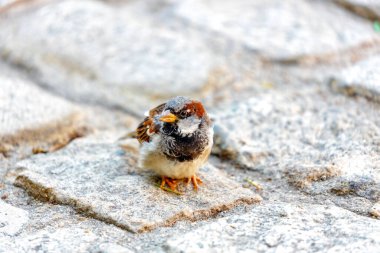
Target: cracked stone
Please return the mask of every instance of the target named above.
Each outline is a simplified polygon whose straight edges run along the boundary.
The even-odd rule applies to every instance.
[[[297,187],[301,188],[310,187],[314,181],[322,181],[339,176],[342,172],[334,163],[329,166],[304,165],[293,168],[289,168],[286,173],[289,179],[289,183]]]
[[[1,63],[0,80],[1,84],[0,105],[0,154],[6,157],[10,155],[9,153],[18,149],[21,153],[28,154],[32,153],[32,148],[38,148],[46,150],[57,149],[76,136],[84,134],[84,129],[81,121],[83,117],[82,113],[72,104],[58,97],[56,97],[37,87],[34,83],[22,78]]]
[[[176,16],[199,29],[208,33],[223,35],[231,40],[242,44],[249,49],[271,59],[287,61],[297,59],[303,56],[310,56],[325,55],[360,45],[364,43],[370,43],[374,45],[379,38],[368,23],[328,2],[314,1],[299,1],[295,0],[287,1],[276,0],[264,1],[226,1],[222,3],[216,0],[203,1],[199,0],[195,1],[180,1],[174,11]]]
[[[128,9],[128,5],[122,8],[115,8],[99,1],[73,1],[69,0],[49,3],[33,11],[9,17],[0,21],[4,25],[0,32],[0,47],[5,57],[15,64],[24,68],[33,75],[38,82],[55,92],[76,101],[101,104],[135,113],[143,113],[146,109],[168,98],[179,94],[183,95],[200,94],[212,85],[208,80],[214,76],[214,70],[218,69],[211,52],[201,40],[193,36],[188,36],[150,23],[142,18],[133,8]]]
[[[334,0],[335,2],[351,11],[355,13],[371,20],[379,20],[380,18],[380,5],[379,1],[375,0]]]
[[[84,217],[68,206],[45,203],[33,199],[22,189],[6,184],[0,191],[1,196],[3,191],[8,193],[7,204],[14,207],[9,212],[12,216],[5,219],[11,224],[5,230],[5,232],[10,232],[17,228],[17,233],[10,236],[2,233],[2,228],[0,228],[0,253],[51,252],[110,252],[128,252],[127,248],[131,249],[136,245],[134,241],[133,246],[121,242],[130,241],[134,235],[115,226],[93,219]],[[11,220],[18,213],[16,209],[21,210],[28,214],[27,221],[21,226],[17,223]],[[7,209],[0,204],[0,212]],[[0,217],[0,225],[4,219]],[[74,246],[75,250],[72,250]]]
[[[272,91],[244,101],[232,104],[228,110],[219,111],[215,113],[215,144],[213,153],[223,156],[232,160],[240,166],[259,171],[268,175],[288,178],[289,183],[311,194],[332,193],[339,195],[357,195],[376,202],[380,197],[380,161],[378,156],[380,135],[380,111],[371,109],[371,104],[366,101],[354,101],[342,96],[327,102],[315,94],[312,101],[304,90],[301,94],[290,92]]]
[[[358,95],[377,102],[380,103],[380,73],[377,66],[380,66],[380,56],[375,56],[368,59],[362,61],[352,66],[345,69],[338,74],[332,79],[331,84],[332,88],[337,91],[351,96]]]
[[[354,195],[366,198],[372,201],[376,201],[380,200],[380,159],[374,156],[362,155],[354,155],[350,156],[345,156],[335,160],[323,171],[316,171],[313,169],[302,170],[305,169],[301,167],[294,171],[290,170],[286,172],[290,182],[292,183],[294,178],[298,177],[298,181],[304,181],[298,185],[293,183],[294,186],[300,187],[304,191],[311,194],[319,194],[328,192],[328,191],[339,196]],[[301,177],[306,174],[306,178]],[[291,173],[295,173],[294,174],[290,176]]]
[[[23,227],[28,221],[28,212],[21,209],[8,204],[1,200],[0,201],[0,236],[15,236]]]
[[[212,223],[205,225],[185,234],[175,236],[167,241],[165,247],[168,252],[280,252],[298,252],[302,251],[313,252],[325,251],[338,252],[366,252],[377,251],[380,246],[380,221],[357,215],[344,209],[332,206],[306,205],[299,206],[286,203],[267,203],[256,207],[248,213],[219,219]],[[283,215],[284,211],[287,215]]]
[[[211,217],[222,211],[228,210],[240,204],[252,204],[260,201],[260,197],[249,190],[243,188],[210,164],[200,171],[200,176],[205,183],[198,193],[189,188],[180,196],[166,192],[158,188],[159,178],[150,173],[136,170],[136,157],[130,153],[126,153],[114,143],[106,141],[102,142],[88,139],[82,139],[74,142],[64,149],[54,153],[36,155],[17,164],[18,175],[14,184],[22,187],[35,197],[42,200],[73,206],[76,210],[86,215],[117,226],[132,232],[141,232],[148,231],[160,226],[170,226],[179,220],[197,220]]]

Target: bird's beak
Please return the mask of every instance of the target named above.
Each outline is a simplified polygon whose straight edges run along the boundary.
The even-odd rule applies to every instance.
[[[159,120],[164,122],[171,123],[175,122],[177,119],[177,118],[174,114],[170,113],[167,114],[159,118]]]

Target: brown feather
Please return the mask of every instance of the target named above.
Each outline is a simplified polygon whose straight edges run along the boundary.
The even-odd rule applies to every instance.
[[[162,113],[163,110],[166,104],[167,103],[162,103],[164,104],[161,104],[157,106],[149,111],[149,117],[153,118],[155,116],[158,114]]]
[[[162,112],[166,104],[164,103],[163,103],[154,108],[149,111],[149,116],[145,118],[143,122],[140,123],[136,130],[137,140],[141,143],[150,141],[150,136],[151,134],[156,132],[157,131],[153,120],[154,117]]]

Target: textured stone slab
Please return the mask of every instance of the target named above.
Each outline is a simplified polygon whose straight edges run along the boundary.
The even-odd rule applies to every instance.
[[[47,228],[43,229],[34,233],[18,237],[17,239],[8,238],[4,239],[0,252],[13,252],[17,253],[32,252],[52,252],[56,253],[73,252],[94,252],[114,253],[112,252],[128,253],[133,252],[128,249],[117,244],[104,242],[102,238],[101,238],[91,231],[74,227],[66,227],[57,229]]]
[[[74,107],[69,103],[57,97],[52,96],[34,85],[34,84],[24,80],[1,75],[1,85],[2,89],[0,103],[1,119],[0,130],[1,136],[15,134],[22,129],[37,128],[44,126],[46,124],[60,120],[61,120],[74,112]]]
[[[221,211],[227,210],[239,204],[259,202],[260,198],[248,190],[241,187],[211,165],[206,167],[199,173],[205,184],[198,193],[189,188],[182,196],[180,196],[160,190],[156,185],[160,180],[149,173],[140,172],[135,169],[136,157],[130,155],[114,144],[108,142],[100,143],[88,140],[79,140],[67,147],[53,154],[35,156],[31,159],[20,162],[17,166],[20,171],[15,184],[24,188],[37,198],[57,203],[70,205],[86,215],[115,225],[133,232],[141,232],[153,229],[159,226],[169,226],[179,220],[196,220],[211,217]]]
[[[131,253],[135,252],[131,250],[114,243],[108,243],[106,242],[90,248],[89,251],[89,252],[94,253],[99,253],[97,252],[106,253]]]
[[[332,53],[375,40],[378,36],[365,21],[346,12],[326,1],[301,1],[293,0],[247,1],[243,0],[235,1],[223,1],[211,0],[207,1],[197,0],[181,1],[175,9],[175,15],[203,31],[224,35],[231,40],[242,44],[251,50],[269,58],[281,60],[290,60],[307,55],[313,56]]]
[[[337,252],[377,252],[380,246],[380,221],[360,216],[346,210],[332,206],[306,205],[299,206],[284,203],[268,204],[269,203],[255,207],[250,213],[223,218],[182,235],[177,235],[167,241],[166,246],[168,252],[268,252],[318,252],[322,251]]]
[[[323,97],[315,94],[311,97],[306,91],[295,93],[271,91],[273,92],[258,96],[247,101],[233,104],[226,110],[217,112],[215,117],[215,147],[213,152],[233,160],[240,166],[287,178],[289,183],[310,193],[318,194],[331,192],[340,195],[354,194],[373,200],[380,199],[380,159],[378,155],[380,135],[380,111],[374,109],[365,100],[361,103],[341,97],[345,101],[325,102]]]
[[[375,56],[368,59],[362,61],[352,66],[345,69],[340,73],[335,76],[331,82],[331,85],[334,90],[344,93],[348,95],[356,95],[363,96],[369,99],[380,103],[380,74],[379,70],[380,62],[380,56]]]
[[[28,149],[30,154],[32,147],[36,146],[45,148],[46,145],[58,148],[70,139],[78,135],[80,128],[83,133],[81,123],[82,115],[76,107],[67,101],[46,92],[36,86],[35,84],[20,77],[5,66],[0,63],[0,80],[1,84],[0,101],[0,155],[7,156],[9,152],[15,149]]]
[[[10,205],[1,200],[0,201],[0,241],[3,236],[13,236],[17,234],[23,227],[28,221],[28,213],[25,211],[19,208]]]
[[[214,59],[205,44],[197,38],[188,36],[151,24],[141,17],[142,13],[137,14],[135,9],[121,8],[115,8],[99,1],[68,1],[53,2],[33,11],[1,20],[0,45],[3,55],[13,62],[23,66],[27,69],[42,83],[55,92],[78,101],[102,104],[130,111],[142,113],[152,105],[156,105],[157,101],[180,94],[185,95],[198,94],[208,89],[208,79],[213,75]]]
[[[330,192],[339,196],[356,195],[374,201],[380,200],[380,159],[374,155],[352,155],[350,156],[342,156],[341,158],[337,158],[321,166],[314,166],[306,168],[301,166],[295,167],[288,167],[285,173],[288,178],[290,183],[308,193],[313,194],[322,194]]]
[[[68,206],[51,204],[41,202],[30,197],[23,189],[6,184],[0,184],[0,253],[53,252],[119,252],[128,252],[127,248],[132,249],[129,242],[134,235],[115,226],[93,219],[84,217]],[[7,205],[1,202],[3,198]]]
[[[337,3],[351,11],[352,11],[366,18],[373,20],[380,19],[380,2],[376,0],[333,0]]]

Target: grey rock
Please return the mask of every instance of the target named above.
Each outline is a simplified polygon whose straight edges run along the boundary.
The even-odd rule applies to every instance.
[[[281,203],[268,203],[257,206],[246,214],[222,218],[185,234],[169,239],[165,246],[168,252],[318,252],[322,251],[337,252],[377,252],[380,246],[380,221],[360,216],[346,210],[332,206],[311,205],[305,204],[301,206]]]
[[[28,221],[28,212],[25,211],[21,209],[8,204],[1,200],[0,201],[0,241],[2,236],[13,236],[17,234],[23,227]]]
[[[99,238],[95,234],[90,231],[85,230],[76,228],[62,228],[54,231],[44,230],[17,240],[16,244],[18,248],[25,252],[64,252],[86,252],[91,243],[95,243]],[[71,242],[69,243],[62,243],[64,242]]]
[[[82,121],[84,116],[76,106],[69,102],[61,98],[54,96],[39,88],[33,83],[23,78],[3,64],[0,64],[1,71],[0,72],[1,92],[0,99],[0,155],[7,157],[12,151],[21,150],[23,154],[31,154],[32,148],[39,147],[49,150],[49,148],[59,148],[66,142],[80,131],[84,130]]]
[[[104,240],[91,231],[76,227],[66,226],[68,227],[55,229],[51,228],[46,228],[36,232],[17,238],[17,240],[7,240],[5,245],[11,250],[10,252],[51,252],[55,253],[74,252],[98,252],[96,253],[105,252],[103,253],[110,252],[131,252],[131,251],[119,245],[111,243],[101,242]]]
[[[30,159],[18,163],[18,175],[14,184],[22,187],[39,199],[72,206],[80,212],[86,215],[117,226],[132,232],[139,232],[148,231],[160,226],[169,226],[179,220],[196,220],[208,218],[222,211],[230,209],[240,204],[252,204],[260,201],[260,197],[236,184],[217,169],[209,165],[201,170],[200,175],[206,184],[197,193],[190,189],[184,190],[185,194],[179,196],[164,191],[155,186],[160,180],[149,173],[136,170],[136,157],[123,151],[120,147],[109,141],[99,142],[99,140],[83,139],[74,142],[64,149],[52,154],[34,156]]]
[[[24,253],[29,252],[50,252],[57,253],[74,252],[113,253],[111,252],[129,253],[133,251],[116,244],[104,242],[104,240],[96,235],[92,231],[68,226],[67,227],[58,229],[46,228],[39,231],[15,238],[8,237],[6,238],[0,238],[1,245],[0,252]]]
[[[29,252],[110,252],[117,249],[121,252],[127,252],[127,249],[121,246],[122,241],[124,247],[130,248],[124,241],[129,241],[133,234],[112,225],[93,219],[84,217],[68,206],[45,203],[39,201],[29,196],[23,189],[6,184],[4,187],[0,187],[0,196],[7,195],[5,206],[0,199],[0,213],[7,212],[7,216],[0,215],[0,231],[0,252],[8,253]],[[26,213],[27,217],[20,215]],[[4,218],[7,223],[2,223]]]
[[[187,36],[179,32],[174,32],[163,27],[158,27],[142,18],[143,13],[136,13],[135,8],[115,8],[99,1],[68,1],[51,2],[34,11],[12,16],[1,21],[3,28],[0,33],[0,46],[3,56],[13,62],[26,68],[42,85],[59,94],[77,101],[101,104],[135,113],[142,113],[153,106],[165,99],[179,94],[184,95],[199,94],[209,86],[208,80],[213,74],[213,70],[217,67],[210,51],[207,47],[199,38]]]
[[[240,43],[250,50],[271,59],[289,61],[297,59],[303,56],[312,56],[332,54],[365,43],[374,43],[380,38],[365,21],[344,11],[327,1],[301,1],[293,0],[283,1],[279,0],[261,1],[222,1],[213,0],[205,1],[197,0],[181,1],[174,10],[174,15],[200,30],[208,33],[225,36],[232,41]]]
[[[372,201],[376,201],[380,200],[380,175],[379,158],[368,155],[354,155],[350,156],[346,156],[333,160],[327,170],[323,171],[315,171],[314,168],[304,171],[302,167],[294,170],[290,169],[286,173],[290,180],[289,181],[294,184],[293,178],[298,177],[298,181],[295,186],[299,187],[304,191],[313,194],[322,194],[329,191],[334,194],[341,196],[354,195],[363,197]],[[303,173],[307,175],[306,177],[302,177]],[[303,182],[297,185],[301,181]]]
[[[364,197],[373,201],[380,198],[380,161],[378,156],[380,135],[379,120],[380,112],[364,101],[359,104],[344,97],[334,98],[327,102],[316,94],[311,97],[307,92],[300,89],[300,93],[280,91],[272,91],[239,103],[233,103],[228,110],[217,111],[215,122],[215,144],[214,153],[228,158],[236,162],[240,166],[259,171],[270,176],[287,178],[290,184],[312,194],[332,193],[340,195],[356,195]]]
[[[372,20],[380,19],[380,3],[376,0],[334,0],[336,3],[359,15]]]
[[[67,117],[75,112],[75,107],[68,102],[58,97],[53,96],[35,86],[32,82],[6,74],[0,74],[2,89],[0,104],[1,119],[0,130],[1,136],[8,135],[12,135],[23,129],[39,128],[49,123],[61,120]],[[5,67],[2,64],[1,67]]]
[[[109,243],[102,243],[94,247],[89,249],[89,252],[96,253],[131,253],[134,252],[130,250],[117,244]]]
[[[380,56],[374,56],[370,58],[357,63],[356,64],[345,69],[339,73],[334,76],[331,82],[332,88],[337,91],[352,96],[356,95],[363,96],[369,99],[380,103],[380,74],[378,70],[378,66],[380,65]]]

